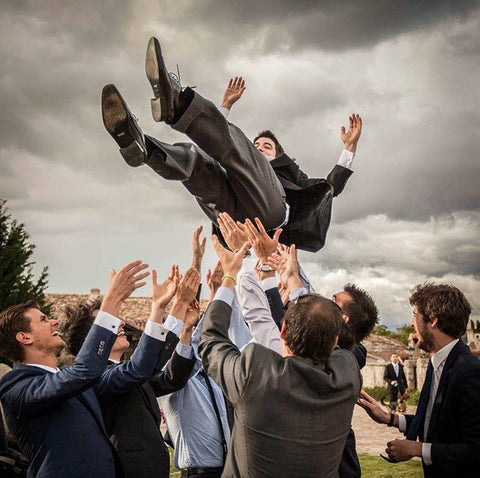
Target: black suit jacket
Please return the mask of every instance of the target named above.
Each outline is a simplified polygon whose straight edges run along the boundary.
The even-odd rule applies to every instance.
[[[286,200],[290,207],[288,223],[282,227],[281,242],[286,245],[296,244],[297,249],[313,252],[317,252],[324,246],[328,229],[330,224],[333,198],[341,193],[353,171],[336,164],[326,179],[320,178],[309,178],[289,156],[283,154],[269,162],[285,190]],[[212,222],[212,232],[217,235],[223,244],[226,245],[223,239],[219,228]],[[273,235],[274,231],[268,231]]]
[[[150,380],[139,385],[125,393],[105,401],[100,400],[103,415],[108,434],[119,455],[125,474],[125,478],[168,478],[170,461],[168,451],[160,431],[161,414],[156,397],[166,395],[180,389],[186,384],[194,364],[194,360],[185,358],[174,353],[165,370],[154,375]]]
[[[440,380],[430,420],[427,436],[423,438],[423,427],[420,427],[420,441],[432,444],[431,449],[432,465],[424,465],[424,477],[429,478],[450,478],[456,476],[464,478],[471,478],[478,477],[478,464],[480,460],[480,360],[472,354],[469,348],[460,340],[451,351],[447,358]],[[406,415],[408,427],[412,423],[413,415]]]
[[[288,224],[282,228],[281,243],[288,245],[295,244],[297,248],[315,253],[324,246],[331,217],[332,200],[342,192],[353,171],[338,165],[334,167],[326,179],[309,178],[289,156],[283,154],[270,162],[286,193],[286,200],[290,207],[290,214]]]
[[[388,384],[388,389],[394,388],[398,388],[398,391],[402,394],[406,392],[407,386],[407,382],[403,366],[402,364],[398,364],[399,368],[398,376],[396,375],[392,362],[385,367],[384,375],[384,379]],[[397,385],[392,385],[391,381],[397,381]]]

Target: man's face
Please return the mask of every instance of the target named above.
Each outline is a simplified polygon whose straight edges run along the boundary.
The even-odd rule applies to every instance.
[[[118,353],[123,353],[129,346],[130,345],[125,333],[124,328],[125,324],[123,321],[118,330],[116,340],[112,348],[111,354]]]
[[[258,151],[259,150],[265,157],[271,157],[275,158],[276,156],[276,149],[274,141],[272,139],[264,137],[260,137],[255,141],[254,145]]]
[[[65,347],[65,343],[62,338],[58,330],[58,321],[48,319],[48,317],[39,310],[33,308],[27,310],[25,313],[25,317],[30,320],[30,332],[25,332],[25,335],[30,337],[32,346],[37,350],[49,353],[53,352],[58,353]]]
[[[344,307],[346,303],[353,301],[352,297],[349,292],[344,291],[340,291],[333,295],[332,298],[333,302],[334,302],[343,310]]]
[[[428,352],[434,352],[434,338],[428,322],[425,322],[422,314],[418,310],[416,306],[414,306],[412,320],[411,324],[415,329],[418,340],[417,345],[425,351]]]

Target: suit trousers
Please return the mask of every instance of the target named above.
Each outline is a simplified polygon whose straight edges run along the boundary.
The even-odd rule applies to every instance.
[[[195,92],[192,101],[178,122],[171,126],[176,130],[185,134],[196,144],[182,143],[170,145],[147,136],[147,148],[150,153],[146,163],[156,172],[166,179],[180,180],[191,194],[195,197],[206,214],[216,224],[219,212],[227,212],[236,220],[259,217],[267,230],[275,229],[284,222],[286,214],[285,192],[271,165],[239,128],[228,122],[215,105]]]

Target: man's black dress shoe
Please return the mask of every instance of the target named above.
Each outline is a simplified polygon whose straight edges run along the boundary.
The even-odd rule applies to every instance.
[[[105,128],[114,139],[120,147],[120,152],[127,163],[133,167],[137,167],[143,164],[146,160],[147,154],[143,132],[139,126],[136,118],[131,112],[123,98],[115,86],[111,84],[105,86],[102,91],[102,115]]]
[[[146,54],[145,69],[147,77],[151,85],[154,97],[151,101],[151,106],[153,119],[158,122],[163,121],[169,124],[175,123],[183,113],[193,97],[193,92],[188,88],[183,91],[179,81],[174,73],[169,73],[167,69],[163,58],[159,41],[153,36],[149,41]]]

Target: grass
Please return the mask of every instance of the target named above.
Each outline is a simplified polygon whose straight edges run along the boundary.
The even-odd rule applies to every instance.
[[[362,473],[362,478],[422,478],[423,476],[421,461],[416,459],[401,463],[395,464],[390,464],[378,456],[366,455],[359,455],[359,457]],[[176,470],[173,464],[173,450],[169,448],[171,459],[170,478],[180,478],[180,471]]]

